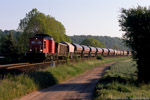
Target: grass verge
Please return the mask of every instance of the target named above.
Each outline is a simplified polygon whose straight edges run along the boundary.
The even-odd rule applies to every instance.
[[[103,60],[92,60],[80,61],[77,63],[72,63],[56,66],[58,67],[48,67],[47,69],[41,70],[28,74],[22,74],[15,76],[9,74],[5,76],[6,77],[2,80],[0,80],[0,100],[13,100],[14,98],[18,98],[31,92],[45,88],[46,88],[53,85],[61,82],[68,79],[78,75],[95,67],[100,65],[116,61],[128,59],[127,57],[120,57],[116,58],[107,58]]]
[[[110,69],[106,71],[106,72],[103,77],[99,80],[99,82],[96,87],[95,93],[95,100],[129,100],[142,100],[146,99],[149,100],[150,98],[150,84],[144,85],[146,84],[138,84],[137,79],[137,69],[134,61],[125,61],[118,63],[110,67]]]

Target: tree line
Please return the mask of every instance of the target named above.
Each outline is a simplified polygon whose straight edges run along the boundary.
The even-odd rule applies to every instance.
[[[104,44],[93,38],[89,38],[85,39],[79,44],[83,45],[90,46],[94,47],[105,48],[105,44]]]
[[[74,42],[80,44],[82,44],[82,41],[88,38],[92,38],[98,41],[99,43],[100,41],[101,46],[98,47],[103,47],[115,49],[126,50],[130,50],[125,44],[123,41],[123,39],[116,37],[102,36],[98,36],[84,35],[73,35],[75,36],[70,36],[70,37],[73,43]]]

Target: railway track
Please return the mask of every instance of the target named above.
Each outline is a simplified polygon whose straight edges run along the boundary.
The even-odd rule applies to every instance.
[[[66,63],[66,60],[60,60],[58,61],[51,61],[47,62],[33,63],[28,63],[30,62],[24,63],[20,63],[12,64],[0,65],[0,70],[3,69],[7,69],[5,70],[11,69],[22,68],[26,68],[34,66],[34,67],[47,64],[48,65],[49,64],[56,63],[54,64],[59,64]],[[81,60],[94,59],[92,58],[82,58]],[[75,61],[75,59],[69,59],[69,62],[71,62]]]
[[[0,70],[3,69],[7,69],[5,70],[10,69],[23,68],[31,67],[34,66],[38,66],[48,64],[52,65],[50,64],[54,63],[52,64],[56,63],[54,64],[64,63],[67,61],[65,60],[60,60],[58,61],[51,61],[47,62],[33,63],[28,63],[30,62],[24,63],[20,63],[12,64],[0,65]],[[72,61],[74,60],[69,60]]]
[[[0,65],[0,69],[8,69],[12,67],[24,65],[28,65],[30,63],[15,63],[17,64],[12,64]]]
[[[5,69],[3,70],[15,69],[20,68],[24,68],[35,67],[36,68],[38,66],[46,65],[51,66],[52,62],[55,64],[53,65],[57,64],[55,65],[59,64],[63,64],[67,62],[66,60],[60,60],[56,61],[51,61],[47,62],[33,63],[28,63],[30,62],[23,63],[9,64],[4,65],[0,65],[0,70]],[[90,58],[78,58],[81,60],[93,59],[97,59],[94,57]],[[69,59],[69,62],[74,62],[77,60],[73,59]]]
[[[22,63],[10,64],[4,65],[0,65],[0,69],[13,69],[20,68],[27,67],[31,66],[29,67],[34,66],[48,64],[52,63],[50,62],[42,62],[40,63],[31,63],[33,64],[27,63]]]

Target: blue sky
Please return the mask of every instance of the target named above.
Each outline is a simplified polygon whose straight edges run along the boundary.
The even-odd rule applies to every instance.
[[[119,31],[120,29],[119,25],[118,20],[120,13],[120,9],[123,8],[127,8],[136,7],[137,5],[146,6],[150,6],[150,0],[1,0],[0,3],[0,14],[1,12],[0,19],[0,29],[4,30],[17,29],[19,24],[20,20],[24,18],[26,14],[34,8],[36,8],[41,12],[47,15],[51,15],[51,16],[55,17],[55,19],[59,21],[65,26],[66,30],[66,34],[71,36],[74,35],[91,35],[106,36],[117,37],[121,37],[123,33],[122,31]]]

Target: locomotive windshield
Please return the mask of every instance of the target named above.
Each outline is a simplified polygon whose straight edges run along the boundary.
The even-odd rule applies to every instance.
[[[37,45],[37,44],[41,45],[42,43],[42,41],[40,40],[35,40],[37,41],[33,40],[32,39],[31,44],[33,44]]]
[[[43,38],[47,40],[52,40],[54,39],[50,36],[45,34],[37,34],[36,33],[35,38]]]

